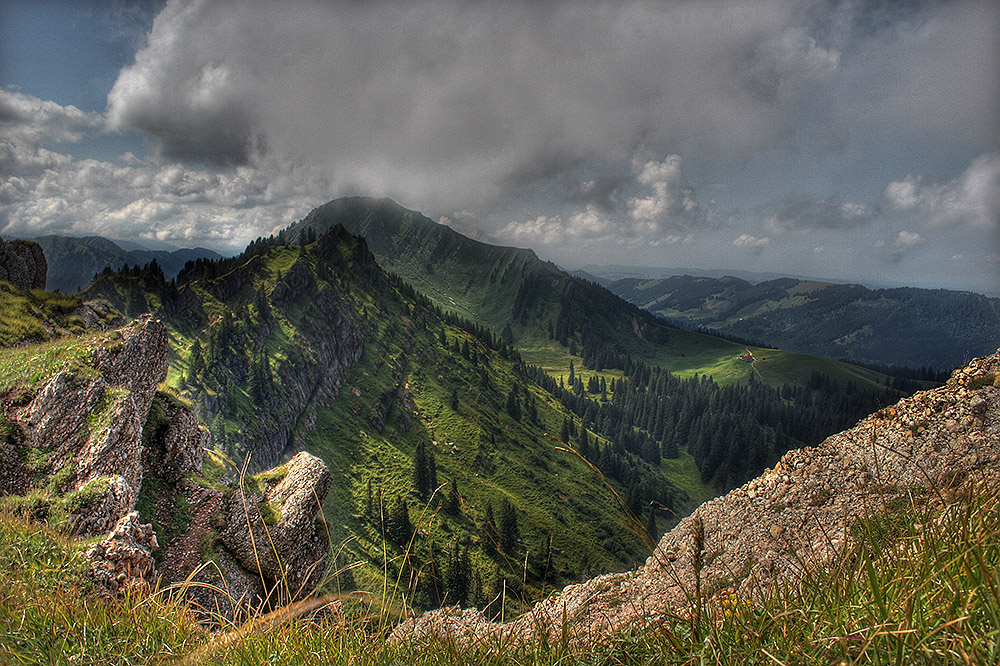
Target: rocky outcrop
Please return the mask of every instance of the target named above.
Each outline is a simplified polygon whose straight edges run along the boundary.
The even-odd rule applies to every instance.
[[[744,486],[704,504],[664,536],[644,567],[626,573],[605,575],[565,589],[513,622],[493,624],[477,610],[442,609],[403,624],[394,631],[396,638],[418,638],[430,634],[445,635],[460,642],[476,642],[498,638],[532,640],[546,633],[558,639],[563,629],[580,636],[609,635],[629,627],[656,625],[686,608],[695,591],[695,554],[704,565],[700,572],[701,589],[717,596],[758,594],[777,581],[795,580],[805,569],[828,562],[850,543],[852,525],[900,498],[923,498],[930,508],[941,508],[949,495],[970,486],[1000,482],[1000,353],[974,361],[967,367],[956,371],[944,387],[918,393],[870,416],[851,429],[832,436],[819,445],[789,452],[772,468]]]
[[[107,301],[96,299],[92,299],[83,302],[72,312],[72,316],[79,318],[84,323],[87,328],[100,327],[119,327],[125,324],[124,318],[116,311],[111,306]]]
[[[364,333],[352,314],[352,309],[335,289],[316,290],[316,277],[308,261],[299,258],[276,285],[270,296],[272,305],[288,317],[297,299],[307,293],[309,297],[309,316],[302,316],[299,331],[304,343],[293,358],[276,368],[275,382],[282,390],[268,398],[263,410],[272,424],[261,440],[251,442],[254,462],[262,469],[275,465],[286,450],[302,449],[303,441],[294,436],[309,431],[315,422],[317,406],[325,405],[337,395],[348,368],[360,359],[364,346]],[[255,337],[266,339],[268,330]],[[221,407],[217,405],[211,411]]]
[[[200,423],[191,409],[170,399],[166,399],[158,402],[148,416],[145,428],[142,466],[145,473],[171,483],[176,483],[189,473],[201,473],[206,449],[209,445],[209,433]]]
[[[116,595],[135,588],[148,590],[155,582],[155,564],[151,553],[158,548],[156,537],[150,524],[140,524],[138,513],[133,510],[119,520],[107,538],[89,548],[84,555],[89,564],[86,575],[101,587]]]
[[[24,386],[0,397],[5,426],[0,432],[0,496],[35,492],[38,499],[27,511],[34,517],[65,516],[77,536],[111,535],[88,550],[91,578],[114,595],[140,584],[181,584],[208,615],[232,619],[247,615],[251,608],[274,598],[273,588],[288,592],[284,596],[305,596],[322,578],[329,543],[315,518],[330,486],[330,473],[320,459],[302,452],[282,467],[248,481],[253,487],[226,490],[200,479],[210,437],[191,409],[170,393],[156,391],[167,372],[167,330],[161,322],[147,315],[119,330],[77,343],[61,369],[36,387]],[[151,554],[157,547],[153,524],[164,539],[163,565],[157,573]],[[141,494],[143,517],[152,524],[140,524],[136,509]]]
[[[42,247],[33,241],[18,239],[11,241],[5,241],[0,237],[0,279],[10,282],[14,287],[24,290],[45,288],[47,271],[47,264]]]
[[[166,376],[167,335],[165,325],[146,316],[117,332],[92,352],[91,365],[71,367],[60,371],[48,381],[26,407],[15,413],[15,420],[25,434],[26,446],[47,453],[49,474],[62,473],[62,490],[77,492],[74,532],[81,535],[92,535],[111,530],[119,519],[134,507],[142,481],[142,432],[157,386]]]
[[[272,584],[280,583],[280,590],[291,599],[298,599],[313,589],[322,577],[329,546],[326,534],[316,519],[330,486],[331,476],[324,461],[303,451],[265,477],[272,477],[266,490],[259,494],[245,486],[234,493],[228,504],[228,526],[222,535],[222,541],[245,569],[257,572]]]

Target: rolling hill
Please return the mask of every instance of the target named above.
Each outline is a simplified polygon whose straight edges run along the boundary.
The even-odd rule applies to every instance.
[[[609,284],[608,289],[630,302],[679,325],[694,326],[798,352],[864,363],[948,370],[973,358],[994,351],[1000,344],[1000,300],[969,292],[904,288],[874,290],[861,286],[782,278],[754,284],[735,277],[711,278],[683,276],[660,279],[622,279]]]

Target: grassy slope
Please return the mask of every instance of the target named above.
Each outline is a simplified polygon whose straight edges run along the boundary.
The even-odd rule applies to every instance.
[[[86,329],[85,322],[73,313],[83,303],[79,297],[38,290],[23,291],[15,288],[5,281],[0,282],[0,347],[9,347],[14,345],[48,340],[54,335],[78,334]],[[114,318],[116,313],[108,313],[105,317],[106,321]]]
[[[185,382],[191,346],[227,311],[242,312],[258,288],[269,293],[297,261],[312,262],[318,289],[334,288],[330,281],[344,278],[341,288],[366,329],[367,340],[361,360],[349,369],[337,399],[318,409],[315,430],[302,432],[304,448],[325,458],[336,478],[324,507],[335,551],[341,549],[340,562],[362,562],[351,573],[357,587],[374,591],[395,574],[385,566],[382,537],[364,513],[368,482],[372,481],[374,493],[382,492],[387,511],[399,496],[409,496],[412,520],[424,532],[415,549],[423,558],[431,540],[439,550],[457,541],[471,544],[475,573],[487,583],[497,562],[505,576],[522,579],[524,551],[535,551],[545,535],[553,534],[553,569],[564,572],[620,570],[645,557],[641,539],[631,531],[610,490],[583,462],[562,451],[544,433],[558,433],[566,412],[530,383],[518,382],[532,391],[538,407],[539,423],[514,422],[503,407],[515,377],[512,363],[487,350],[465,331],[444,324],[429,312],[410,318],[415,304],[386,283],[362,284],[354,281],[349,261],[336,275],[324,273],[312,253],[291,246],[271,248],[254,266],[251,280],[226,301],[215,296],[208,280],[194,282],[186,288],[196,295],[201,316],[194,325],[168,317],[171,345],[168,385],[197,403],[198,397]],[[427,502],[412,496],[413,454],[420,440],[435,454],[440,484],[455,480],[465,506],[458,517],[428,509]],[[285,314],[273,309],[278,325],[263,345],[276,372],[294,347],[309,339],[310,293],[303,293]],[[496,512],[504,499],[516,507],[523,541],[517,553],[502,557],[485,555],[481,523],[487,503]],[[682,515],[711,494],[688,459],[663,465],[665,473],[680,465],[681,490],[692,496],[675,507]],[[393,370],[397,362],[404,363],[408,398],[391,409],[382,433],[370,421],[375,402],[398,387]],[[482,369],[451,349],[456,341],[469,344],[488,357],[488,388],[483,388]],[[254,422],[252,401],[244,385],[225,394],[248,424]],[[238,437],[243,425],[230,419],[224,423],[230,437]],[[659,519],[660,531],[673,521],[666,512]],[[450,407],[452,391],[460,397],[457,411]],[[442,347],[438,338],[444,328],[449,343]],[[566,574],[559,574],[549,584],[567,582]],[[390,561],[401,553],[390,543]],[[529,586],[545,587],[529,574]],[[350,257],[354,245],[343,250],[344,257]],[[127,288],[122,298],[135,300]],[[217,286],[227,278],[213,278]]]
[[[345,622],[337,615],[219,637],[195,627],[179,605],[159,596],[107,602],[88,594],[89,585],[81,576],[81,545],[40,526],[0,514],[0,664],[209,664],[246,666],[260,664],[483,664],[507,665],[760,663],[797,664],[994,664],[1000,661],[1000,593],[994,573],[1000,565],[1000,513],[996,489],[982,488],[978,494],[954,501],[951,522],[943,527],[918,503],[887,506],[882,514],[858,524],[855,544],[829,568],[808,572],[801,583],[789,583],[760,599],[703,600],[706,612],[696,616],[692,608],[678,608],[674,621],[654,630],[638,628],[575,648],[566,641],[522,646],[492,644],[463,648],[451,642],[389,643],[383,639],[391,620],[377,609],[367,619]]]

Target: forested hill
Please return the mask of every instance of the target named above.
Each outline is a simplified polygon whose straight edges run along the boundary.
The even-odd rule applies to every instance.
[[[1000,300],[969,292],[904,288],[872,290],[859,285],[836,284],[785,278],[753,284],[735,277],[712,278],[684,276],[659,279],[622,279],[609,284],[609,289],[624,299],[679,325],[703,328],[767,345],[804,353],[865,363],[948,370],[995,350],[1000,344]]]
[[[340,224],[353,233],[364,237],[380,265],[432,299],[440,307],[474,321],[501,336],[504,342],[515,347],[526,362],[543,367],[551,376],[568,375],[570,362],[598,371],[621,371],[632,360],[688,377],[710,374],[718,384],[747,383],[753,378],[779,391],[785,383],[805,387],[814,373],[825,374],[845,387],[849,381],[868,385],[884,383],[884,375],[810,356],[751,347],[753,364],[740,359],[749,351],[743,344],[709,335],[683,330],[624,300],[599,285],[572,276],[543,261],[530,250],[496,246],[473,240],[389,200],[354,197],[334,200],[315,209],[283,233],[286,242],[302,243]]]
[[[118,269],[124,265],[141,266],[155,260],[162,269],[168,279],[175,277],[187,262],[200,258],[219,259],[222,255],[204,248],[182,249],[173,250],[125,249],[112,240],[98,236],[76,237],[49,235],[35,239],[43,249],[48,263],[48,277],[46,287],[49,291],[58,291],[69,294],[76,293],[91,283],[97,273],[108,267]]]
[[[814,443],[900,395],[884,375],[860,368],[771,351],[775,359],[749,362],[733,355],[726,362],[757,378],[760,366],[777,382],[782,364],[791,363],[790,378],[814,367],[809,377],[771,387],[759,379],[723,384],[703,375],[682,377],[627,355],[568,355],[568,376],[525,361],[517,350],[485,326],[443,310],[399,278],[384,273],[362,240],[336,225],[326,232],[302,234],[296,245],[285,234],[255,241],[237,258],[191,262],[176,280],[166,280],[157,265],[103,272],[83,296],[107,298],[129,316],[154,311],[168,326],[171,344],[169,385],[192,404],[212,433],[213,445],[240,461],[248,452],[261,470],[302,447],[324,459],[335,477],[325,507],[333,541],[350,543],[342,556],[365,561],[340,583],[368,590],[398,580],[413,582],[402,592],[412,604],[427,608],[454,599],[429,573],[419,585],[408,576],[416,570],[435,571],[446,557],[471,564],[459,598],[486,608],[505,590],[523,600],[586,573],[612,570],[643,556],[647,542],[700,501],[753,476],[788,449]],[[385,563],[384,553],[406,546],[415,529],[419,530],[405,569]],[[569,449],[598,465],[600,475]],[[439,552],[441,543],[456,544],[452,553]]]
[[[252,469],[263,469],[302,448],[323,458],[335,478],[324,507],[334,543],[347,543],[337,566],[362,560],[338,581],[346,589],[378,590],[402,580],[398,594],[419,608],[455,602],[506,608],[586,573],[612,570],[642,558],[651,537],[630,528],[632,518],[617,504],[613,491],[630,500],[644,529],[658,536],[677,514],[687,513],[706,492],[690,455],[667,465],[649,461],[590,429],[590,444],[609,461],[607,481],[547,436],[569,423],[577,434],[586,429],[579,418],[532,378],[531,370],[500,337],[471,321],[444,312],[406,284],[380,270],[363,240],[336,227],[300,245],[288,244],[283,236],[254,241],[240,257],[192,263],[173,281],[152,267],[103,272],[84,296],[108,298],[130,316],[153,311],[169,326],[171,344],[169,385],[188,401],[211,430],[213,445],[238,461],[250,453]],[[460,581],[443,578],[450,560],[467,568]],[[407,560],[401,566],[397,555],[408,548]],[[652,512],[651,502],[671,510]]]

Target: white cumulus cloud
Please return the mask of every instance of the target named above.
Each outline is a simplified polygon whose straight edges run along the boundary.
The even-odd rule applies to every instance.
[[[901,181],[892,182],[886,187],[883,198],[891,209],[915,212],[924,217],[926,223],[935,226],[967,225],[987,229],[1000,229],[1000,153],[987,153],[976,158],[961,176],[955,179],[941,182],[925,182],[921,176],[912,175]]]
[[[652,190],[651,195],[644,197],[633,197],[629,199],[627,205],[629,217],[643,229],[652,232],[658,231],[674,226],[683,226],[694,221],[699,214],[699,207],[694,190],[683,178],[681,170],[683,161],[679,155],[669,155],[663,160],[633,161],[633,169],[637,182]]]

